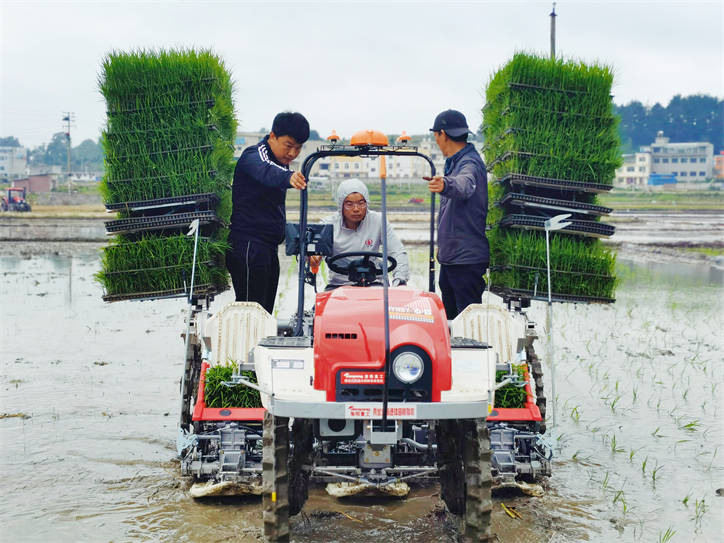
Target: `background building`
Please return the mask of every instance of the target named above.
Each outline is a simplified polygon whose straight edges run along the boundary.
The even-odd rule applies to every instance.
[[[618,187],[631,188],[641,188],[647,185],[651,171],[651,153],[637,153],[633,154],[623,154],[623,165],[616,170],[616,178],[615,185]]]
[[[26,175],[27,159],[27,149],[23,147],[0,146],[0,179],[13,181],[12,180]]]
[[[651,173],[667,175],[673,174],[678,182],[702,182],[712,178],[713,166],[713,145],[708,142],[693,142],[671,143],[668,137],[663,136],[663,131],[659,131],[654,143],[647,147],[643,147],[641,151],[651,153]]]

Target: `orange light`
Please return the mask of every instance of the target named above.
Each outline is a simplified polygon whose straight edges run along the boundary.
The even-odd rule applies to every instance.
[[[327,140],[334,142],[338,141],[340,139],[336,132],[337,131],[333,129],[331,133],[327,138]]]
[[[350,144],[353,146],[385,146],[389,145],[387,136],[381,132],[369,129],[367,130],[363,130],[356,133],[351,137]]]
[[[401,135],[397,138],[397,142],[402,142],[400,143],[412,141],[411,140],[411,137],[403,130]]]
[[[383,154],[380,157],[380,178],[382,179],[386,179],[387,175],[386,166],[386,158]]]

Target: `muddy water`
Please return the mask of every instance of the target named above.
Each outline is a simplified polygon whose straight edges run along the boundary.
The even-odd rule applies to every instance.
[[[184,307],[182,300],[104,304],[92,276],[99,267],[95,245],[54,245],[54,252],[23,256],[4,243],[0,263],[0,415],[0,471],[3,483],[0,523],[8,541],[258,541],[261,524],[259,501],[250,498],[195,502],[186,496],[187,483],[178,476],[175,448]],[[611,306],[554,305],[557,425],[548,432],[557,456],[544,498],[498,497],[494,504],[494,529],[502,541],[662,541],[674,531],[671,541],[718,541],[721,534],[724,498],[715,494],[724,484],[724,429],[721,423],[724,281],[721,270],[708,264],[683,264],[621,260],[618,302]],[[417,489],[407,500],[334,500],[314,489],[302,515],[293,518],[294,541],[445,541],[452,538],[451,521],[435,511],[437,489]],[[280,316],[295,306],[294,270],[285,268],[278,303]],[[425,250],[415,250],[411,258],[416,286],[426,286]],[[546,355],[545,306],[536,302],[529,312],[540,325],[539,354]],[[524,518],[516,521],[504,515],[499,503],[515,506]],[[229,291],[216,299],[213,311],[232,298]]]

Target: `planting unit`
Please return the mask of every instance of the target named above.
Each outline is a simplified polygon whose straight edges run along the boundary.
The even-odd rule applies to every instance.
[[[615,283],[613,272],[615,256],[598,241],[614,234],[614,227],[599,221],[612,210],[596,204],[596,194],[610,190],[619,161],[619,143],[610,95],[612,73],[607,67],[542,58],[520,53],[491,77],[486,92],[483,128],[486,144],[484,152],[491,175],[489,186],[488,236],[491,249],[491,290],[509,298],[546,299],[547,283],[544,224],[546,220],[560,214],[570,214],[569,225],[551,236],[550,255],[552,297],[554,301],[613,302]]]
[[[100,185],[107,211],[117,213],[117,219],[106,222],[107,233],[116,235],[104,252],[102,269],[97,276],[104,287],[106,301],[188,296],[194,275],[193,294],[211,295],[227,287],[228,281],[224,265],[228,221],[231,204],[229,185],[233,171],[233,144],[236,126],[233,111],[231,77],[218,57],[206,51],[183,51],[112,53],[104,61],[99,86],[107,104],[107,122],[102,138],[105,154],[106,173]],[[196,220],[200,234],[195,248],[195,238],[183,235]],[[195,252],[197,269],[192,270]]]
[[[520,306],[487,291],[480,304],[471,304],[450,323],[435,289],[434,258],[430,260],[428,291],[410,286],[392,287],[382,280],[395,266],[383,244],[381,253],[368,252],[342,253],[326,259],[330,268],[347,276],[352,284],[316,294],[310,305],[305,303],[305,282],[317,286],[307,255],[331,256],[333,229],[307,223],[307,192],[301,191],[299,224],[287,224],[287,254],[298,256],[297,312],[277,321],[255,302],[232,302],[212,315],[201,305],[193,312],[182,390],[181,424],[178,445],[182,473],[194,477],[191,494],[197,497],[238,492],[262,493],[265,540],[289,541],[289,516],[299,513],[307,500],[309,483],[325,483],[329,494],[336,497],[365,493],[405,496],[412,484],[439,482],[441,497],[451,512],[459,516],[466,539],[489,542],[492,485],[528,487],[550,473],[551,448],[542,440],[542,379],[534,350],[535,328]],[[384,135],[367,130],[354,135],[350,145],[325,145],[307,157],[301,171],[307,177],[317,159],[332,156],[357,157],[413,156],[426,160],[434,176],[434,163],[409,145],[389,146]],[[242,408],[246,399],[227,397],[239,386],[258,392],[264,409]],[[497,409],[497,393],[504,397],[508,386],[525,404],[516,410]],[[231,360],[237,366],[226,382],[209,385],[211,367],[225,366]],[[434,255],[435,197],[430,210],[430,256]],[[381,179],[383,228],[386,228],[386,181]],[[496,384],[496,370],[506,377]]]

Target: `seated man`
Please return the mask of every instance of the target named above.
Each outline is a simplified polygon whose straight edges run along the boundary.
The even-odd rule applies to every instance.
[[[369,193],[365,184],[357,179],[349,179],[342,182],[337,189],[336,200],[340,209],[335,213],[322,219],[321,223],[333,225],[333,256],[342,253],[364,251],[382,253],[382,213],[368,209]],[[398,262],[393,274],[392,286],[405,285],[409,278],[408,258],[404,246],[388,222],[387,228],[388,240],[387,248],[388,254]],[[330,269],[327,290],[351,283],[346,276],[335,272]],[[310,256],[311,266],[318,266],[322,256]]]

